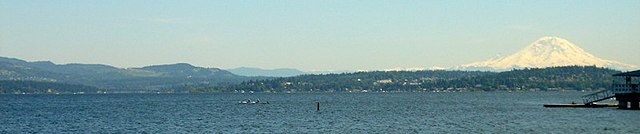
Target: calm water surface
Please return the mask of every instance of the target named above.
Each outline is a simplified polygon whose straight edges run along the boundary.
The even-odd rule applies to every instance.
[[[543,108],[542,103],[564,103],[579,100],[579,96],[586,93],[537,92],[519,93],[497,92],[471,92],[469,93],[374,93],[358,94],[336,93],[300,94],[115,94],[93,95],[0,95],[0,133],[282,133],[286,132],[293,133],[640,133],[640,111],[626,110],[619,110],[615,108]],[[259,98],[270,103],[257,105],[239,105],[238,100]],[[316,102],[321,102],[321,111],[316,112]]]

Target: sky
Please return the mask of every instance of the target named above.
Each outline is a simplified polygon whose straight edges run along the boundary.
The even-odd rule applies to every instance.
[[[104,64],[125,68],[174,63],[189,63],[198,66],[224,68],[248,67],[271,68],[294,68],[307,71],[354,70],[379,70],[393,68],[438,67],[451,67],[514,53],[543,36],[558,36],[566,39],[598,57],[640,66],[640,0],[599,1],[591,0],[496,0],[447,0],[437,1],[415,0],[391,0],[387,1],[361,0],[225,0],[197,0],[0,0],[0,56],[16,58],[32,61],[50,61],[63,64],[70,63]]]

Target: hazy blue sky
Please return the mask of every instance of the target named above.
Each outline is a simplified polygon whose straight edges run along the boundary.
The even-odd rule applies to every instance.
[[[231,68],[243,66],[267,68],[296,68],[304,70],[349,70],[366,69],[370,70],[403,67],[453,66],[492,58],[498,54],[507,55],[513,53],[544,35],[558,36],[569,40],[591,53],[602,58],[640,65],[640,0],[618,1],[553,0],[543,1],[482,0],[402,1],[370,1],[328,0],[308,1],[304,0],[278,1],[256,0],[199,1],[177,0],[20,0],[0,0],[0,56],[24,59],[31,61],[48,60],[58,63],[96,63],[113,65],[119,67],[137,67],[146,65],[184,62],[207,67]]]

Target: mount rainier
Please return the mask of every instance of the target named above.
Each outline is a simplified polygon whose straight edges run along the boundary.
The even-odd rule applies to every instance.
[[[509,70],[515,68],[539,68],[559,66],[570,66],[574,65],[583,66],[594,66],[626,71],[627,70],[638,69],[639,67],[635,65],[630,65],[616,61],[601,59],[587,52],[581,48],[570,42],[568,40],[557,37],[546,36],[548,37],[542,37],[523,49],[509,56],[496,58],[485,61],[477,62],[456,67],[453,69],[464,70],[487,70],[500,71]]]

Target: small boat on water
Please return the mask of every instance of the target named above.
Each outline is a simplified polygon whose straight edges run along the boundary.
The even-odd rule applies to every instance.
[[[241,104],[269,104],[269,103],[267,100],[266,102],[262,102],[258,99],[255,101],[250,100],[252,99],[246,99],[248,100],[243,100],[238,103]]]

